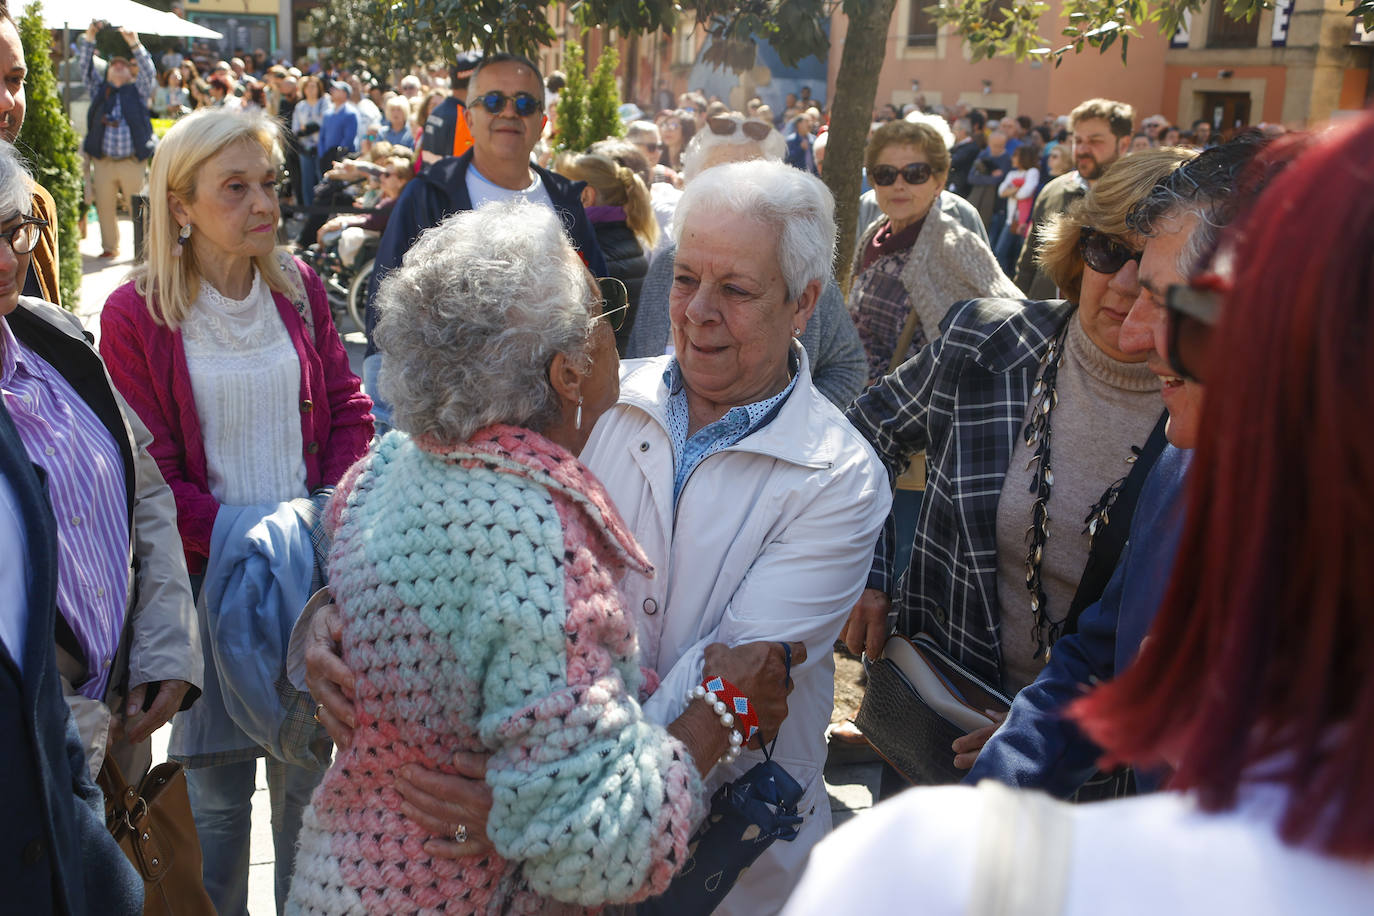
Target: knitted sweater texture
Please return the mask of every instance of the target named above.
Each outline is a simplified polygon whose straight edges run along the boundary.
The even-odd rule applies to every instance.
[[[564,449],[528,430],[495,425],[450,449],[391,432],[345,476],[328,510],[334,538],[329,575],[344,621],[343,658],[356,675],[357,726],[351,746],[336,757],[305,814],[288,911],[308,914],[545,913],[569,903],[582,907],[641,899],[663,891],[686,856],[692,824],[702,816],[700,779],[683,745],[643,717],[637,696],[644,679],[638,665],[635,622],[625,614],[615,583],[627,568],[652,572],[599,482]],[[453,774],[452,755],[461,751],[490,753],[487,781],[495,799],[486,829],[497,854],[460,861],[430,858],[422,847],[433,834],[401,813],[394,774],[408,763]]]

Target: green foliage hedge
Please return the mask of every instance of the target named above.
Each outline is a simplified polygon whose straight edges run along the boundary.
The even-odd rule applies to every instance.
[[[62,306],[74,311],[79,301],[82,267],[79,246],[79,219],[84,218],[83,184],[77,136],[63,108],[51,59],[51,32],[43,25],[41,4],[34,1],[18,24],[28,70],[25,82],[27,111],[17,144],[37,180],[53,196],[58,223],[59,281]]]

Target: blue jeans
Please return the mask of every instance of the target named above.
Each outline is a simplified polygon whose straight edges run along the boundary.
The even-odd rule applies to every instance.
[[[321,173],[319,163],[314,151],[302,150],[300,157],[299,179],[300,201],[303,206],[309,206],[313,204],[315,185],[321,180]]]
[[[375,436],[380,437],[390,430],[392,417],[390,405],[381,398],[379,390],[379,380],[382,357],[382,353],[374,353],[373,355],[365,357],[363,365],[363,389],[373,401],[372,413],[374,418]]]
[[[188,794],[202,850],[204,885],[220,916],[247,916],[248,879],[251,831],[251,803],[256,784],[257,759],[223,765],[186,770]],[[305,807],[325,772],[286,764],[270,757],[266,757],[275,863],[274,885],[277,913],[282,915],[289,890],[298,836]]]
[[[1008,228],[1004,228],[996,243],[994,250],[995,256],[1004,273],[1009,277],[1013,277],[1015,273],[1015,266],[1024,242],[1024,237],[1017,234]]]

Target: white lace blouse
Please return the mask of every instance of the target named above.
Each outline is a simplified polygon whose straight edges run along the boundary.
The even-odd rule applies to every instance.
[[[297,353],[266,283],[256,269],[252,287],[246,299],[231,300],[205,281],[181,330],[205,449],[210,493],[222,504],[240,506],[282,501],[307,494],[299,402],[301,369]]]

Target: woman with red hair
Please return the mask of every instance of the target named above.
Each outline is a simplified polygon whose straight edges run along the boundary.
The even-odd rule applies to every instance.
[[[1208,380],[1200,443],[1191,468],[1186,525],[1167,598],[1134,666],[1069,708],[1081,729],[1105,750],[1106,761],[1170,771],[1169,792],[1077,808],[998,785],[917,790],[857,821],[819,847],[786,915],[855,911],[921,900],[923,912],[1170,913],[1366,913],[1374,899],[1374,619],[1369,607],[1374,559],[1374,319],[1374,174],[1366,154],[1374,143],[1374,115],[1321,136],[1269,185],[1249,215],[1224,237],[1206,285],[1222,294],[1171,295],[1171,357]],[[863,867],[861,882],[833,880]],[[1269,152],[1283,157],[1285,141]]]

